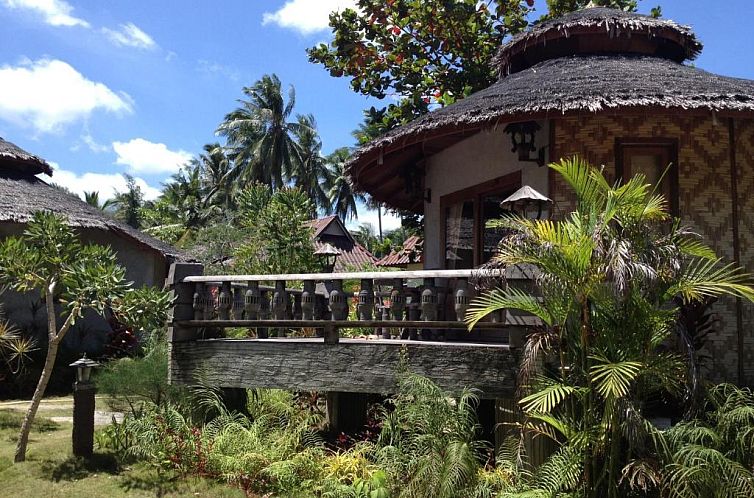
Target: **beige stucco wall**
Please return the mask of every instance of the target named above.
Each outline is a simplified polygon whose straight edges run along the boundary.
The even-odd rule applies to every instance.
[[[522,185],[528,185],[548,196],[547,167],[539,167],[534,163],[519,162],[517,155],[512,152],[510,135],[502,132],[506,125],[502,124],[496,128],[483,131],[460,142],[428,158],[425,187],[432,189],[431,202],[425,202],[424,208],[425,222],[424,267],[428,269],[442,268],[443,262],[441,245],[443,223],[440,202],[441,197],[520,170],[522,177]],[[537,134],[535,143],[537,147],[548,146],[549,126],[546,121],[538,122],[542,128]]]
[[[161,254],[143,245],[115,233],[92,229],[80,230],[81,238],[86,242],[109,245],[115,250],[119,264],[126,268],[126,278],[138,287],[145,285],[161,287],[167,274],[166,260]],[[26,330],[35,330],[39,333],[44,333],[46,327],[44,310],[36,293],[20,294],[7,290],[0,298],[6,318],[13,323]],[[86,313],[84,319],[79,321],[76,327],[66,338],[66,345],[77,350],[98,351],[111,328],[102,317],[91,311]],[[0,238],[19,234],[23,232],[24,224],[0,223]]]

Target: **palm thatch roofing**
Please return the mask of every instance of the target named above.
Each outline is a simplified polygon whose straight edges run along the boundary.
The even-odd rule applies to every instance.
[[[48,184],[35,176],[34,164],[47,164],[42,160],[14,146],[17,157],[35,158],[26,160],[29,167],[23,171],[19,169],[17,161],[0,155],[0,223],[8,223],[25,224],[31,220],[34,212],[42,210],[52,212],[66,217],[69,225],[77,228],[101,230],[116,234],[144,247],[160,253],[170,261],[188,261],[192,259],[180,251],[165,243],[110,217],[100,210],[86,203],[76,196]],[[48,171],[43,170],[38,172],[52,175],[52,170]],[[10,142],[2,142],[1,146]]]
[[[618,52],[653,55],[681,62],[694,59],[701,53],[703,46],[689,26],[680,25],[671,20],[662,19],[612,8],[592,7],[567,14],[561,17],[538,23],[526,31],[515,36],[501,48],[495,59],[495,65],[502,76],[531,65],[532,60],[539,62],[545,58],[588,50],[594,52]],[[600,42],[584,47],[596,37]]]
[[[43,159],[29,153],[12,143],[0,137],[0,161],[3,165],[3,169],[12,169],[34,175],[43,173],[52,176],[52,169],[48,163]]]
[[[551,118],[572,114],[608,111],[635,112],[666,110],[678,111],[729,112],[754,116],[754,81],[717,75],[683,64],[663,54],[641,49],[646,43],[662,45],[673,29],[685,49],[684,57],[694,56],[702,47],[688,29],[671,22],[605,8],[594,8],[548,22],[513,40],[502,48],[498,61],[503,64],[518,47],[533,47],[546,33],[584,24],[591,29],[588,36],[595,34],[594,27],[602,27],[601,41],[611,47],[609,53],[592,49],[601,45],[590,39],[583,44],[568,45],[571,54],[563,55],[553,48],[554,56],[502,77],[489,87],[451,105],[435,110],[368,143],[356,151],[349,161],[347,169],[357,190],[368,192],[376,199],[392,206],[421,212],[423,205],[422,195],[407,187],[411,173],[423,159],[479,131],[512,122]],[[617,26],[622,26],[633,39],[646,30],[657,35],[650,39],[638,38],[640,42],[627,48],[608,44]],[[580,37],[571,32],[570,38],[561,38],[565,43]],[[549,46],[557,45],[557,40],[548,40]]]

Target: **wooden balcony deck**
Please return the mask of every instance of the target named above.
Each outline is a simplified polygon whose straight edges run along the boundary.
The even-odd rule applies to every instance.
[[[495,270],[448,270],[271,275],[203,275],[201,265],[177,264],[172,266],[168,284],[175,298],[169,331],[170,381],[179,384],[194,384],[200,375],[212,385],[227,388],[273,388],[358,393],[393,393],[396,387],[396,377],[404,357],[407,369],[431,379],[448,392],[456,393],[467,387],[476,389],[484,399],[506,398],[512,395],[517,367],[515,351],[526,328],[538,325],[532,317],[507,310],[467,331],[463,318],[475,291],[472,279],[495,279],[502,285],[527,286],[533,274],[526,268],[516,268],[503,274]],[[340,330],[358,327],[370,329],[381,339],[372,340],[341,338]],[[252,339],[223,339],[223,330],[230,327],[247,329]],[[361,282],[357,293],[343,291],[346,280]],[[303,329],[315,329],[318,338],[293,338]]]

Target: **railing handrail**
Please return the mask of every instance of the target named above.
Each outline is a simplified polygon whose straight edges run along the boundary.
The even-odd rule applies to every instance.
[[[182,282],[189,283],[251,282],[268,281],[307,281],[316,280],[320,281],[337,280],[357,280],[361,279],[376,280],[441,278],[470,278],[475,277],[488,278],[503,277],[503,271],[496,269],[465,269],[463,270],[425,270],[381,272],[356,272],[334,273],[312,273],[261,275],[206,275],[185,277]],[[523,268],[518,268],[518,272],[507,270],[505,277],[510,278],[530,279],[533,275],[527,273]]]

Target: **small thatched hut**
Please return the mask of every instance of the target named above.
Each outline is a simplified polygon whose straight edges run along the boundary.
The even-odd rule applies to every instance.
[[[567,212],[572,201],[564,184],[541,164],[577,154],[604,168],[611,180],[641,171],[654,182],[669,163],[673,164],[661,186],[675,212],[707,238],[719,254],[754,272],[754,198],[748,194],[754,187],[754,81],[716,75],[686,64],[700,53],[703,47],[690,28],[669,21],[607,8],[589,8],[541,23],[504,45],[496,58],[499,80],[488,88],[394,130],[359,149],[347,168],[357,188],[390,205],[425,214],[424,268],[473,268],[490,257],[497,235],[485,228],[485,221],[500,215],[500,201],[525,184],[555,201],[556,209]],[[719,328],[709,342],[715,378],[754,384],[754,305],[727,299],[715,305]],[[513,136],[526,142],[513,154],[510,143]]]
[[[137,285],[163,285],[171,262],[185,260],[186,256],[174,248],[110,217],[105,213],[60,189],[48,184],[36,175],[53,176],[53,170],[44,160],[23,150],[15,145],[0,138],[0,237],[21,234],[35,211],[44,210],[64,215],[72,227],[76,227],[84,241],[108,245],[114,249],[120,262],[126,269],[126,277]],[[6,294],[3,298],[6,313],[12,321],[23,326],[33,319],[30,315],[31,308],[27,300],[10,297]],[[87,322],[91,328],[107,328],[103,321]]]

